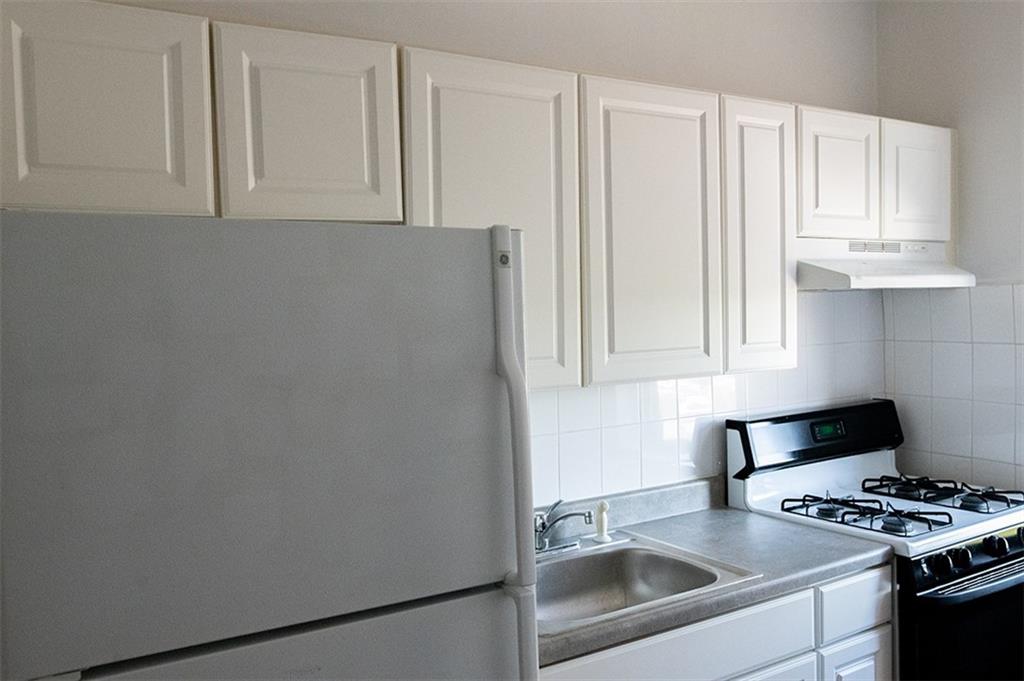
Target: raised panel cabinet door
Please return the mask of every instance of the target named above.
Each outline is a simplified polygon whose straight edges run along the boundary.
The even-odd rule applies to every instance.
[[[890,625],[884,625],[868,632],[840,642],[819,651],[822,681],[887,681],[893,678],[892,659],[892,638]]]
[[[721,329],[721,271],[719,191],[719,98],[716,94],[587,76],[582,79],[583,106],[584,266],[587,378],[594,383],[718,373],[722,368]]]
[[[395,44],[248,26],[214,22],[214,32],[222,213],[230,216],[327,219],[371,221],[400,221],[402,217],[398,115],[397,49]]]
[[[880,233],[879,164],[879,119],[872,116],[799,107],[800,209],[799,236],[846,238],[878,238]]]
[[[952,131],[948,129],[901,121],[883,119],[881,128],[882,160],[882,237],[890,239],[948,241],[951,237],[952,170]]]
[[[525,303],[527,375],[530,388],[579,385],[580,381],[580,322],[577,121],[576,74],[417,49],[404,49],[404,141],[408,223],[449,227],[480,227],[503,223],[524,231]]]
[[[797,366],[796,211],[796,176],[795,107],[791,105],[725,96],[723,101],[725,301],[726,368],[729,372]]]
[[[95,211],[212,215],[214,206],[208,25],[205,18],[91,2],[3,2],[1,14],[4,45],[0,85],[3,137],[0,147],[0,203],[8,207]]]

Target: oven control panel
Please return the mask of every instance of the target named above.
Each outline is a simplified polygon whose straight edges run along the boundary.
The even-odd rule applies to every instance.
[[[1004,564],[1024,560],[1024,525],[1019,525],[916,559],[912,562],[914,580],[918,591],[924,591],[984,572],[998,567]]]

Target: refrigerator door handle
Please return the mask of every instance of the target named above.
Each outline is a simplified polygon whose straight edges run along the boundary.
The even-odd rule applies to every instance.
[[[525,371],[517,341],[521,331],[520,303],[517,299],[517,284],[520,279],[516,274],[523,264],[514,249],[511,230],[508,226],[496,225],[491,228],[495,293],[497,373],[505,379],[509,398],[513,471],[516,553],[516,572],[506,575],[505,583],[512,586],[530,586],[536,583],[536,570],[533,531],[533,509],[528,401]]]
[[[516,610],[518,644],[518,656],[520,676],[521,681],[537,681],[539,674],[539,660],[538,641],[536,623],[536,609],[535,586],[516,586],[504,585],[503,590],[512,599]]]
[[[535,591],[536,571],[533,530],[533,503],[528,400],[523,347],[522,290],[522,270],[521,253],[508,226],[496,225],[491,227],[492,241],[492,264],[494,276],[497,373],[505,379],[509,398],[514,495],[516,571],[505,576],[504,590],[513,600],[516,608],[519,670],[521,680],[532,681],[538,678],[539,670]]]

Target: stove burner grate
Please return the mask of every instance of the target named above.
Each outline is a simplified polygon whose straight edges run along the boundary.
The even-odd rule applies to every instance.
[[[1024,505],[1024,491],[1008,490],[1000,490],[990,486],[982,487],[977,487],[961,482],[955,489],[931,491],[925,494],[924,501],[935,504],[964,510],[979,513],[989,514],[996,513]]]
[[[930,532],[938,528],[952,525],[953,521],[951,514],[943,511],[922,511],[918,509],[900,510],[887,503],[884,510],[866,513],[852,520],[850,524],[857,524],[876,531],[903,536],[913,536]],[[925,525],[926,529],[917,530],[917,524]],[[866,525],[862,522],[867,519]]]
[[[954,480],[934,480],[926,476],[920,477],[915,477],[903,475],[895,476],[883,475],[877,478],[868,478],[862,481],[862,491],[909,500],[925,501],[928,494],[941,494],[947,492],[955,493],[961,486]]]
[[[852,495],[839,498],[832,497],[830,493],[826,491],[825,497],[814,495],[804,495],[800,498],[794,498],[784,499],[781,503],[781,510],[787,512],[813,517],[832,522],[841,523],[845,522],[844,518],[851,512],[857,514],[862,512],[866,509],[881,512],[883,507],[880,501],[869,499],[856,499]]]

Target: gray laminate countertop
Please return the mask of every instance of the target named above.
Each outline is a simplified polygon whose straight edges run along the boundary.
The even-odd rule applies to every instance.
[[[545,666],[639,638],[680,627],[888,562],[892,554],[888,545],[729,508],[713,508],[637,524],[618,529],[655,540],[763,575],[710,594],[646,609],[602,621],[586,623],[551,634],[541,633],[539,641],[540,664]]]

